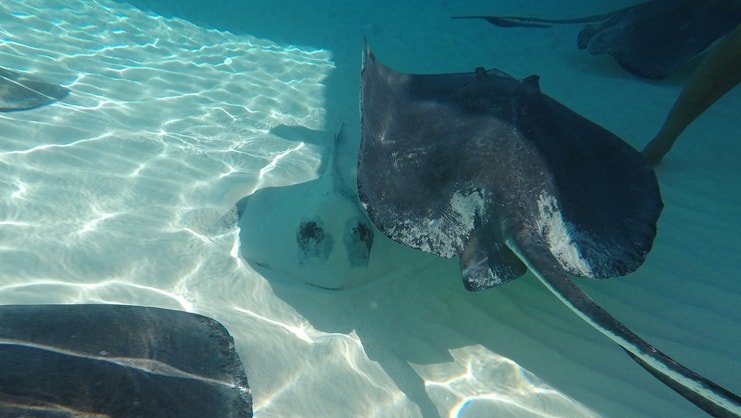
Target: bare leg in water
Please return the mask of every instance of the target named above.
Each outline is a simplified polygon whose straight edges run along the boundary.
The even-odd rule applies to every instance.
[[[662,128],[655,138],[649,142],[642,152],[651,165],[657,165],[670,149],[677,138],[685,128],[717,100],[734,87],[741,81],[741,25],[739,25],[711,50],[692,75],[670,112]]]

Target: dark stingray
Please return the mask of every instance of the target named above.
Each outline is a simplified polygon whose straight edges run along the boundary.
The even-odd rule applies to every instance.
[[[49,83],[18,73],[0,67],[0,112],[6,112],[28,110],[47,105],[62,99],[69,94],[69,90],[61,86]]]
[[[459,16],[453,18],[480,18],[500,27],[548,27],[553,24],[565,24],[599,22],[592,25],[588,25],[578,34],[578,47],[596,55],[604,53],[613,56],[624,69],[638,76],[653,79],[663,79],[706,48],[717,39],[725,35],[741,22],[741,0],[652,0],[609,13],[570,19],[546,19],[526,17],[488,16]]]
[[[428,75],[402,74],[382,65],[367,48],[361,78],[361,143],[358,161],[358,194],[372,222],[388,237],[402,244],[443,257],[459,256],[461,275],[466,288],[475,291],[493,287],[519,277],[529,268],[549,290],[583,319],[624,348],[638,362],[678,392],[710,413],[741,413],[741,398],[682,366],[640,338],[596,304],[571,279],[571,275],[594,278],[606,278],[630,273],[640,266],[651,247],[662,205],[654,172],[639,153],[616,136],[540,92],[537,75],[518,80],[496,70],[477,69],[474,73]]]
[[[103,416],[112,417],[252,417],[251,393],[232,339],[224,327],[214,320],[197,314],[155,308],[117,305],[9,305],[0,307],[0,416],[49,417]]]

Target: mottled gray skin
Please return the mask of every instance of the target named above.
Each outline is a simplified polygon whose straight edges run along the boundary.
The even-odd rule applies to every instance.
[[[232,339],[224,327],[214,320],[197,314],[147,307],[116,305],[7,305],[0,307],[0,416],[23,416],[68,417],[99,414],[112,417],[252,417],[251,393]]]
[[[505,237],[518,237],[559,259],[558,251],[549,247],[548,232],[542,226],[544,196],[553,198],[564,221],[576,249],[589,266],[589,273],[562,258],[557,261],[571,274],[588,277],[612,277],[632,272],[642,263],[653,242],[655,227],[662,205],[654,173],[638,152],[609,132],[541,93],[536,75],[519,81],[501,72],[479,69],[474,73],[431,75],[400,74],[380,64],[368,50],[361,79],[362,137],[358,166],[358,190],[373,223],[394,241],[444,257],[461,256],[464,283],[471,290],[485,289],[522,275],[526,268],[504,244]],[[484,203],[475,209],[475,227],[456,222],[457,210],[451,202],[455,194],[480,197]],[[489,273],[477,267],[488,263]]]

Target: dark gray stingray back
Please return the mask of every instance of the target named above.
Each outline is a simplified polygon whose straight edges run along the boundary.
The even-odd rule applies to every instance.
[[[0,307],[0,416],[70,416],[149,417],[161,416],[182,417],[244,417],[252,415],[251,395],[241,363],[234,349],[233,341],[223,326],[213,319],[190,313],[155,308],[115,305],[9,305]]]
[[[655,227],[662,205],[654,173],[638,152],[611,133],[540,92],[537,77],[531,76],[521,81],[495,70],[461,74],[417,75],[397,73],[377,61],[371,51],[366,51],[361,80],[362,135],[358,164],[358,186],[361,200],[374,224],[390,238],[405,245],[444,257],[461,256],[461,267],[467,288],[474,290],[494,286],[521,275],[526,269],[504,245],[504,238],[512,237],[553,255],[562,270],[584,277],[613,277],[633,271],[642,263],[655,237]]]

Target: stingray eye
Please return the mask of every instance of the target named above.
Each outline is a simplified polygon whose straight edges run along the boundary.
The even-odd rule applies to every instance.
[[[332,236],[328,233],[324,224],[320,219],[303,219],[300,224],[297,233],[296,239],[299,250],[299,262],[304,263],[310,258],[317,258],[323,260],[327,259],[332,249],[333,243]]]

